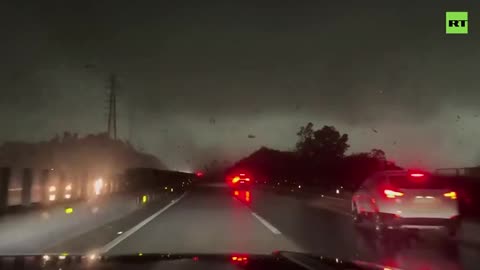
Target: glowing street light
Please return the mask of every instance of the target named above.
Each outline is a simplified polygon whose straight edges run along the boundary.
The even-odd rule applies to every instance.
[[[94,184],[94,188],[95,192],[96,195],[100,195],[103,187],[104,186],[103,181],[103,180],[104,179],[100,178],[96,180]]]

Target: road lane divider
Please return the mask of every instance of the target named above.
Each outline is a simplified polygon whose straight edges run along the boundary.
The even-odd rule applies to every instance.
[[[164,212],[177,203],[189,193],[187,192],[186,192],[178,198],[173,200],[167,205],[162,208],[161,209],[142,221],[130,229],[126,231],[121,234],[116,238],[101,248],[99,251],[100,254],[105,254],[128,237],[136,232],[146,225],[158,216]]]
[[[276,235],[280,235],[282,233],[271,224],[267,221],[254,212],[252,212],[252,215],[259,221],[268,229],[274,234]]]

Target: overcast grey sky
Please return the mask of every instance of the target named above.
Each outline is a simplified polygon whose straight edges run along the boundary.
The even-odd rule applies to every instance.
[[[105,99],[108,73],[116,73],[119,78],[119,130],[121,138],[133,140],[134,144],[157,156],[174,169],[187,170],[210,159],[231,160],[241,157],[263,145],[286,150],[294,147],[296,129],[310,121],[317,126],[333,125],[350,136],[351,151],[367,151],[372,148],[383,148],[390,158],[403,165],[429,167],[480,165],[480,77],[477,72],[480,61],[480,8],[474,1],[391,1],[84,1],[12,1],[0,2],[0,30],[2,34],[0,70],[0,123],[0,140],[40,140],[68,130],[82,134],[104,131],[106,124]],[[466,35],[445,35],[445,11],[469,11],[470,34]]]

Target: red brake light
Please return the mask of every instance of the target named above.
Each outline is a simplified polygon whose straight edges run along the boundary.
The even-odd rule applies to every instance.
[[[245,175],[244,173],[242,173],[238,175],[242,176],[246,176]]]
[[[236,183],[242,180],[243,181],[250,181],[250,178],[242,178],[239,176],[234,176],[236,177],[232,178],[232,183]]]
[[[231,257],[232,261],[237,262],[245,262],[249,259],[247,257],[241,256],[233,256]]]
[[[386,189],[384,190],[384,194],[385,194],[387,198],[393,198],[400,197],[404,195],[402,192],[400,192],[388,189]]]
[[[250,193],[248,190],[245,195],[245,200],[246,202],[250,202]]]
[[[443,196],[449,198],[453,200],[457,199],[457,195],[456,192],[452,191],[450,192],[444,193]]]
[[[426,175],[422,173],[411,173],[410,176],[416,178],[423,177]]]

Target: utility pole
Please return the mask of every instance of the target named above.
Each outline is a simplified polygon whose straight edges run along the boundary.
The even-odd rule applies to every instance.
[[[108,103],[109,101],[109,106],[108,119],[107,128],[108,136],[111,137],[113,132],[113,137],[116,141],[117,137],[117,133],[116,104],[116,77],[113,73],[110,77],[109,94]]]

